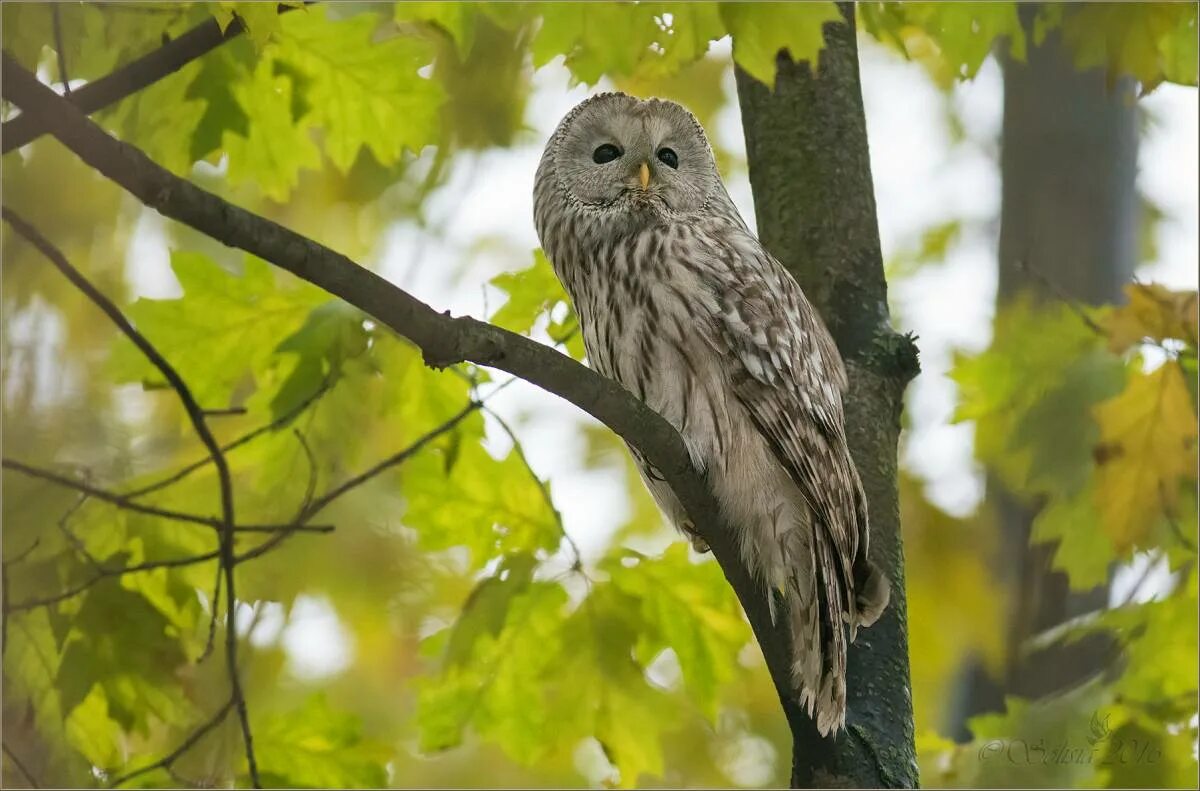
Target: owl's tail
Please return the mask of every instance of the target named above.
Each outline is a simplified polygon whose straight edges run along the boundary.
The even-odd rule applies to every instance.
[[[856,638],[858,626],[868,627],[876,621],[886,607],[890,596],[890,586],[885,576],[860,551],[847,575],[842,567],[827,531],[817,524],[813,530],[792,530],[785,538],[785,553],[791,569],[784,592],[793,646],[793,680],[802,706],[815,721],[822,736],[845,726],[846,706],[846,646]]]

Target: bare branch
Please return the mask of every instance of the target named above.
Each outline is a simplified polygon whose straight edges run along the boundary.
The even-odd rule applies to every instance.
[[[338,485],[315,500],[308,499],[307,505],[298,513],[294,524],[297,529],[306,521],[337,499],[385,471],[406,461],[438,437],[451,430],[471,413],[482,407],[482,402],[471,401],[460,412],[420,437],[407,447],[378,463],[362,473]],[[263,555],[288,538],[292,532],[286,529],[278,532],[270,538],[237,556],[236,562],[241,563]]]
[[[41,788],[36,780],[24,764],[11,749],[6,741],[1,744],[3,752],[20,772],[30,787],[36,789]]]
[[[247,410],[245,407],[226,407],[228,408],[210,409],[204,410],[204,414],[208,417],[239,416],[246,414]]]
[[[87,494],[82,494],[63,514],[59,519],[57,525],[60,531],[76,551],[88,564],[97,569],[101,569],[103,565],[87,548],[83,541],[71,530],[68,524],[71,517],[87,501]]]
[[[308,466],[309,473],[304,496],[296,517],[293,521],[298,523],[311,506],[315,494],[318,472],[316,459],[303,433],[298,429],[292,429],[304,452]]]
[[[52,23],[60,82],[62,84],[64,97],[69,99],[71,95],[62,32],[60,6],[56,3],[52,9]]]
[[[461,410],[442,424],[423,435],[406,448],[379,462],[360,474],[343,482],[313,501],[302,515],[300,520],[306,520],[317,514],[335,500],[353,489],[358,487],[387,470],[404,462],[431,442],[452,429],[472,413],[483,406],[479,401],[471,401]]]
[[[221,598],[221,585],[223,577],[224,567],[218,563],[213,590],[210,600],[210,617],[205,647],[198,658],[197,663],[204,662],[211,654],[214,648],[217,622]]]
[[[1056,298],[1070,309],[1084,324],[1090,331],[1102,338],[1108,338],[1108,332],[1096,322],[1092,316],[1058,284],[1043,272],[1024,259],[1018,259],[1015,263],[1016,269],[1029,275],[1041,284]]]
[[[4,559],[2,565],[6,568],[11,565],[19,563],[26,559],[37,547],[40,542],[40,537],[35,537],[32,543],[27,548],[11,558]]]
[[[232,695],[215,714],[195,729],[175,750],[153,763],[113,779],[109,786],[114,788],[143,775],[158,769],[170,770],[171,766],[207,734],[221,724],[235,704],[235,699]]]
[[[210,18],[184,34],[149,53],[80,88],[69,95],[69,101],[83,113],[89,115],[118,102],[179,70],[224,43],[242,34],[245,29],[242,19],[236,18],[223,32],[216,20]],[[1,151],[5,153],[25,145],[47,132],[46,126],[36,121],[33,117],[23,114],[4,123],[0,135],[3,139]],[[292,10],[291,6],[282,6],[278,9],[281,14]]]
[[[6,599],[3,613],[19,612],[55,604],[78,596],[105,579],[164,568],[178,568],[211,561],[220,557],[219,549],[206,553],[174,559],[149,561],[134,565],[115,568],[101,566],[96,573],[84,581],[63,591],[49,596],[33,598],[9,605]]]
[[[527,458],[522,445],[513,428],[493,409],[484,406],[484,411],[493,418],[510,439],[513,444],[513,450],[531,478],[538,487],[544,501],[554,516],[556,524],[562,536],[569,546],[574,556],[573,570],[583,573],[582,555],[577,544],[567,531],[562,515],[553,503],[547,483],[539,477]]]
[[[260,787],[247,710],[238,672],[236,631],[234,625],[237,604],[235,589],[235,520],[231,474],[223,453],[207,424],[204,412],[179,373],[140,332],[136,330],[115,304],[104,295],[84,276],[68,262],[64,255],[35,228],[9,208],[3,207],[3,217],[15,231],[36,247],[68,280],[106,314],[113,323],[159,371],[178,396],[196,433],[209,452],[217,472],[222,512],[219,524],[221,561],[226,569],[225,579],[228,626],[226,633],[226,657],[232,694],[242,728],[244,746],[252,785]],[[5,52],[6,67],[9,59]]]
[[[119,508],[171,520],[201,525],[217,530],[223,530],[223,521],[219,518],[178,511],[131,501],[128,496],[117,494],[52,471],[32,466],[17,460],[5,457],[0,464],[5,468],[75,490],[101,501],[109,503]],[[299,528],[290,524],[253,524],[249,525],[235,525],[232,530],[236,533],[272,533],[284,530],[323,533],[333,532],[334,527],[330,525],[304,526]]]
[[[275,430],[289,423],[327,392],[331,384],[328,376],[319,387],[291,410],[272,421],[249,432],[222,446],[222,451],[227,454],[264,434]],[[181,480],[197,470],[209,465],[212,461],[212,456],[207,456],[182,468],[176,472],[158,481],[125,493],[121,496],[132,499],[163,489]]]

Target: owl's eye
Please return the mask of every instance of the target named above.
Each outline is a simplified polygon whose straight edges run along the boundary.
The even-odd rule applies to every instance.
[[[622,151],[615,145],[606,143],[597,147],[593,153],[593,161],[598,164],[602,164],[610,162],[617,159],[622,155]]]
[[[657,158],[662,162],[673,169],[677,169],[679,164],[678,157],[676,153],[673,149],[664,147],[657,152]]]

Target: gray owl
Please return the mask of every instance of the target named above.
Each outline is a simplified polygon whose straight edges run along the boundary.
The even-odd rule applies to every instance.
[[[705,475],[737,537],[743,561],[769,590],[772,619],[785,618],[792,635],[794,690],[823,735],[845,726],[847,640],[877,619],[889,601],[889,583],[867,558],[868,516],[863,489],[846,444],[842,398],[847,382],[844,364],[828,331],[792,276],[767,252],[745,224],[725,190],[703,129],[693,115],[674,102],[606,93],[585,100],[566,115],[548,142],[538,168],[534,192],[535,224],[544,250],[577,309],[590,366],[626,387],[680,431],[696,469]],[[701,552],[707,549],[659,473],[631,448],[645,482],[661,509]]]

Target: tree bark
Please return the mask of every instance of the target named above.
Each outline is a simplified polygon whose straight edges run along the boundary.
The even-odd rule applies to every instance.
[[[815,74],[807,62],[795,63],[786,52],[779,53],[774,91],[738,69],[737,79],[759,235],[766,248],[794,275],[825,320],[847,365],[850,382],[845,403],[848,441],[867,496],[871,524],[870,555],[892,582],[891,603],[879,621],[861,632],[849,652],[847,732],[835,740],[821,740],[810,722],[789,717],[793,733],[792,787],[915,787],[918,779],[914,748],[904,578],[897,489],[897,447],[904,388],[918,370],[916,347],[910,338],[896,334],[890,325],[859,76],[853,6],[841,4],[844,22],[825,25],[825,42]]]
[[[1004,58],[1004,94],[1001,161],[1002,182],[997,307],[1000,311],[1022,292],[1041,300],[1070,300],[1096,304],[1118,301],[1138,259],[1138,219],[1136,186],[1137,112],[1132,81],[1124,79],[1111,85],[1104,70],[1078,71],[1056,31],[1039,46],[1032,43],[1032,22],[1037,9],[1032,4],[1019,10],[1030,40],[1026,63]],[[963,707],[952,715],[955,735],[966,738],[965,719],[985,711],[1003,710],[1005,694],[1036,698],[1063,690],[1104,669],[1112,658],[1112,641],[1097,636],[1021,658],[1020,646],[1032,635],[1108,603],[1107,585],[1083,592],[1071,592],[1065,574],[1051,569],[1052,546],[1030,546],[1030,527],[1037,510],[1015,497],[994,475],[988,481],[988,498],[995,511],[1003,552],[996,571],[1010,593],[1007,661],[1004,679],[989,679],[978,665],[968,668]]]

